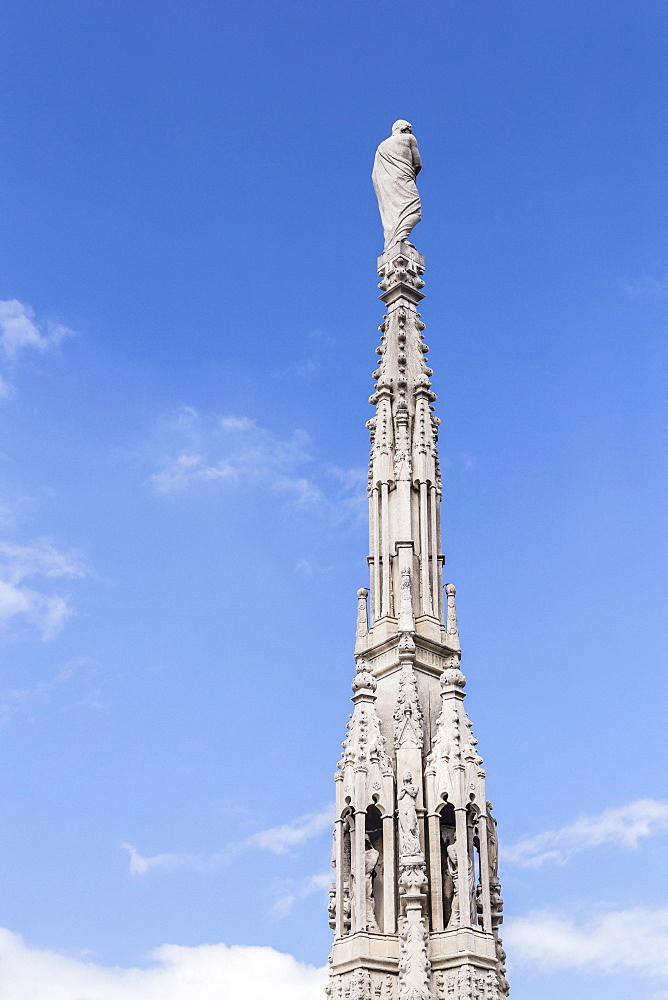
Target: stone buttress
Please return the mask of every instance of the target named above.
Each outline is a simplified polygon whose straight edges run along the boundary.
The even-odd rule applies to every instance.
[[[502,1000],[509,992],[499,931],[502,920],[496,824],[485,791],[485,774],[466,710],[454,586],[443,587],[440,514],[441,486],[437,449],[438,426],[419,308],[423,295],[424,259],[410,243],[398,243],[379,258],[380,296],[385,305],[375,391],[369,401],[377,408],[370,422],[371,452],[368,487],[370,591],[359,590],[352,712],[336,776],[336,814],[332,858],[334,871],[329,910],[334,937],[327,994],[331,1000]]]

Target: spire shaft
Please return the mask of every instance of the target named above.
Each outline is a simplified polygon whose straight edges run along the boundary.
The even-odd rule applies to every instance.
[[[496,829],[485,794],[485,774],[464,706],[465,678],[459,667],[461,653],[453,584],[448,584],[443,601],[440,504],[441,488],[437,449],[438,427],[419,306],[423,296],[424,257],[410,244],[400,241],[378,258],[381,298],[385,305],[375,391],[369,401],[377,408],[370,422],[371,452],[369,471],[370,607],[366,588],[357,592],[356,676],[353,682],[353,710],[336,779],[337,794],[333,857],[335,876],[330,892],[330,924],[335,930],[328,995],[333,1000],[503,1000],[508,991],[498,925],[502,922]]]

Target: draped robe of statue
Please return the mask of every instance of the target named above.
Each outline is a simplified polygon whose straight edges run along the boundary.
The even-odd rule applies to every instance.
[[[416,139],[405,127],[411,128],[407,122],[399,121],[393,127],[393,134],[378,146],[375,157],[372,178],[378,201],[384,231],[386,251],[396,243],[407,239],[414,227],[421,220],[421,205],[416,183],[416,177],[422,167]]]

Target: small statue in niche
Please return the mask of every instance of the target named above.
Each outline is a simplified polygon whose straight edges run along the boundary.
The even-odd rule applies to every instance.
[[[503,901],[501,894],[500,882],[498,878],[492,880],[490,884],[491,912],[492,924],[492,928],[495,932],[503,921]]]
[[[330,883],[329,892],[328,915],[330,928],[335,929],[336,925],[336,883]]]
[[[416,802],[419,790],[412,783],[412,776],[411,772],[405,772],[403,779],[403,785],[398,795],[399,833],[400,856],[414,856],[421,855],[421,850],[418,821],[416,807]]]
[[[350,889],[350,882],[345,880],[342,887],[343,891],[343,898],[341,902],[343,927],[345,933],[350,933],[352,929],[352,897]]]
[[[453,907],[454,893],[454,883],[451,868],[448,857],[448,847],[455,842],[455,832],[453,827],[442,826],[441,831],[443,858],[442,870],[443,882],[443,924],[444,928],[448,927],[451,917]]]
[[[454,840],[447,845],[446,852],[449,873],[452,881],[452,895],[450,919],[447,927],[458,927],[460,920],[459,893],[458,884],[458,867],[457,846]]]
[[[456,841],[449,844],[446,851],[449,869],[453,884],[453,894],[451,915],[448,927],[457,927],[460,923],[460,892],[458,858]],[[477,925],[477,902],[475,890],[473,861],[469,854],[468,861],[468,880],[467,878],[469,917],[473,926]]]
[[[480,843],[479,832],[479,820],[476,813],[469,815],[468,830],[468,886],[470,910],[470,918],[472,926],[478,925],[478,890],[482,889],[481,885],[476,885],[476,877],[474,859],[477,851],[479,859],[479,847]],[[479,911],[482,912],[482,906]]]
[[[487,801],[487,827],[488,849],[488,863],[491,878],[498,878],[498,846],[497,823],[496,819],[492,815],[492,804]]]
[[[373,846],[369,837],[365,836],[365,884],[366,906],[366,922],[367,930],[373,932],[380,933],[380,929],[377,923],[375,912],[375,903],[373,889],[373,880],[375,877],[379,859],[379,853]]]
[[[380,933],[375,914],[375,901],[373,891],[373,881],[379,861],[379,853],[373,846],[367,834],[365,838],[364,863],[365,907],[365,924],[368,931]],[[351,907],[351,920],[352,926],[356,926],[357,921],[356,914],[357,895],[355,889],[355,875],[353,870],[352,874],[352,891],[350,895]]]

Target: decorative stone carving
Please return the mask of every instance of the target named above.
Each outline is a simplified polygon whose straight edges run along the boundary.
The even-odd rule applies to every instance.
[[[466,963],[457,970],[440,970],[434,974],[434,984],[436,992],[437,1000],[501,1000],[497,976],[492,970],[485,970]]]
[[[399,685],[398,703],[394,713],[395,727],[395,748],[409,745],[418,748],[422,747],[423,739],[423,722],[418,700],[416,680],[414,670],[410,664],[405,664],[402,668]]]
[[[423,746],[423,717],[420,709],[414,665],[416,657],[416,648],[413,636],[414,624],[412,605],[411,575],[408,567],[404,567],[401,576],[400,611],[398,624],[400,632],[398,655],[401,666],[397,704],[394,714],[395,726],[395,748],[410,747],[418,749]]]
[[[503,900],[501,897],[501,889],[498,877],[493,877],[490,882],[491,907],[492,925],[497,941],[501,941],[498,937],[498,928],[503,921]]]
[[[454,805],[462,808],[468,805],[470,793],[479,801],[484,795],[484,772],[481,767],[482,759],[477,752],[477,741],[471,731],[472,724],[464,709],[463,703],[465,678],[457,665],[446,668],[441,677],[441,688],[442,706],[432,750],[428,759],[436,774],[436,793],[439,797],[445,793]],[[460,782],[456,773],[465,769],[466,775],[464,783]]]
[[[454,648],[459,648],[459,641],[458,624],[455,599],[456,589],[453,584],[447,584],[445,589],[447,597],[447,613],[446,624],[448,639],[453,641]]]
[[[358,638],[366,637],[368,633],[368,622],[367,607],[368,589],[362,588],[357,591],[357,600],[358,604],[357,611],[357,623],[356,634]]]
[[[404,914],[403,925],[400,931],[399,985],[398,1000],[434,1000],[429,984],[430,963],[427,950],[428,934],[425,927],[423,913],[428,882],[426,874],[424,861],[421,856],[412,859],[401,852],[399,885],[402,910]],[[406,797],[412,797],[410,791]],[[405,779],[411,776],[406,774]]]
[[[368,668],[368,662],[361,656],[357,656],[357,673],[352,682],[354,709],[347,726],[347,736],[342,745],[343,753],[337,766],[342,775],[343,786],[338,796],[357,797],[361,795],[364,801],[364,807],[374,801],[374,796],[380,801],[384,800],[387,810],[393,807],[392,799],[388,797],[388,779],[392,784],[393,778],[392,763],[388,754],[376,706],[377,681]],[[364,773],[363,792],[356,782],[355,776],[357,772]]]
[[[424,265],[422,256],[413,249],[411,244],[405,243],[397,246],[397,252],[383,254],[380,259],[379,274],[381,278],[378,287],[385,293],[389,292],[399,286],[404,286],[416,293],[422,298],[421,290],[425,285],[422,275],[424,274]],[[388,331],[387,321],[382,332],[386,335]],[[421,332],[416,326],[417,333]],[[424,365],[422,370],[426,371]]]
[[[495,947],[498,966],[498,979],[499,991],[503,996],[507,996],[510,991],[510,985],[505,975],[506,971],[505,963],[506,961],[506,954],[501,942],[497,937]]]
[[[404,924],[399,936],[401,943],[401,957],[399,961],[399,1000],[435,1000],[429,986],[429,973],[431,964],[427,956],[427,944],[428,936],[420,910],[410,908],[407,912]]]
[[[399,617],[398,628],[400,633],[414,633],[414,624],[412,598],[411,573],[409,567],[404,567],[401,572],[400,599]],[[404,644],[404,653],[409,649]]]
[[[329,885],[329,898],[328,909],[329,925],[331,929],[335,929],[336,923],[336,883],[334,882]]]
[[[363,969],[358,969],[353,971],[340,974],[331,973],[325,992],[329,1000],[397,1000],[397,977],[389,974],[373,970]]]
[[[398,120],[392,127],[392,135],[379,145],[375,157],[372,178],[379,205],[385,238],[385,250],[400,241],[406,240],[414,227],[421,220],[421,204],[415,181],[422,167],[416,139],[412,135],[412,126],[406,120]]]
[[[398,407],[395,423],[396,427],[395,435],[396,441],[394,468],[394,475],[396,480],[410,480],[412,474],[411,453],[408,429],[409,425],[409,414],[407,406],[403,405]]]

